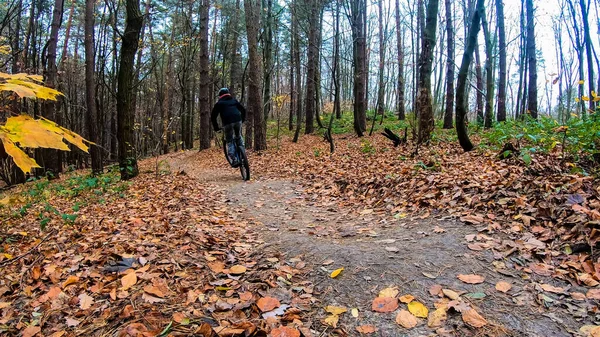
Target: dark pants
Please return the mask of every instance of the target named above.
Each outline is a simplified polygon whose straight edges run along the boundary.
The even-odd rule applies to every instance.
[[[227,144],[227,147],[230,158],[236,160],[236,152],[234,143],[240,146],[244,146],[243,139],[241,133],[242,125],[242,121],[234,123],[228,124],[224,126],[225,139]]]

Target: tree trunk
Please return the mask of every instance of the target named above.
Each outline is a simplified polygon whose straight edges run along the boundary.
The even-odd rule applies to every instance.
[[[209,61],[208,29],[209,21],[209,11],[210,5],[208,0],[201,0],[200,17],[200,51],[199,60],[200,72],[199,77],[200,81],[199,88],[199,105],[200,113],[199,134],[200,142],[199,149],[202,150],[210,148],[211,143],[210,114],[210,91],[212,82],[209,73],[210,68]]]
[[[431,139],[431,134],[434,129],[434,120],[431,91],[431,77],[433,57],[433,51],[435,46],[437,26],[437,16],[439,8],[439,0],[429,0],[427,6],[426,12],[425,27],[423,31],[421,53],[419,61],[419,82],[417,96],[419,120],[418,143],[421,144],[427,142]]]
[[[485,42],[486,59],[485,63],[486,75],[486,85],[485,108],[485,117],[484,128],[491,128],[493,119],[493,109],[494,89],[493,72],[492,68],[493,60],[493,55],[492,38],[488,26],[487,18],[486,17],[485,10],[481,13],[480,13]]]
[[[229,87],[230,91],[233,95],[237,95],[237,89],[240,85],[241,81],[241,63],[242,61],[238,50],[239,36],[239,26],[240,0],[236,0],[234,14],[232,18],[232,30],[230,34],[231,35],[230,70],[230,80]]]
[[[339,28],[340,20],[340,0],[336,0],[335,23],[334,41],[333,70],[332,79],[333,77],[334,91],[334,104],[333,108],[336,119],[341,119],[341,108],[340,85],[340,35],[340,26]],[[329,123],[332,125],[332,122]]]
[[[311,0],[307,3],[310,6],[308,40],[306,84],[305,109],[306,122],[305,125],[305,134],[310,134],[314,132],[314,121],[316,102],[315,103],[316,91],[316,85],[315,80],[318,50],[317,43],[318,38],[317,35],[318,24],[317,3],[320,0]]]
[[[465,117],[467,113],[467,96],[466,98],[467,80],[469,67],[473,59],[473,52],[477,43],[477,37],[480,27],[480,15],[484,8],[484,0],[477,0],[476,9],[472,16],[472,20],[470,24],[466,42],[465,50],[459,71],[457,80],[456,103],[456,129],[459,142],[464,151],[471,151],[474,147],[469,138],[467,128],[465,121]]]
[[[95,0],[86,0],[85,13],[85,35],[84,39],[85,53],[85,73],[86,103],[87,111],[86,118],[88,134],[88,140],[100,145],[99,128],[98,129],[99,122],[96,101],[96,87],[94,69],[95,63],[94,50],[95,46],[94,39],[94,34],[95,22],[94,18]],[[90,148],[92,174],[96,175],[103,173],[103,166],[101,149],[93,144]]]
[[[402,36],[403,32],[401,24],[400,15],[399,0],[395,0],[395,12],[396,26],[397,42],[398,64],[398,72],[397,95],[397,103],[398,119],[403,121],[406,117],[405,108],[405,89],[404,66],[404,46],[403,42],[404,40]]]
[[[256,0],[246,0],[244,3],[246,15],[247,36],[248,44],[249,66],[248,78],[249,82],[249,90],[250,94],[248,107],[253,117],[254,139],[254,150],[261,151],[267,149],[266,138],[266,124],[262,110],[262,66],[258,46],[260,23],[260,3]]]
[[[360,138],[366,130],[366,114],[367,106],[366,87],[368,76],[366,64],[366,29],[365,25],[366,13],[366,0],[351,0],[351,22],[353,45],[354,77],[354,130]]]
[[[594,63],[592,56],[592,43],[590,33],[589,21],[589,17],[585,2],[584,0],[579,0],[582,16],[583,26],[584,40],[586,52],[587,62],[588,85],[589,91],[588,90],[589,104],[589,111],[593,113],[595,110],[595,101],[592,92],[595,92]],[[600,29],[600,24],[597,28]]]
[[[385,45],[384,36],[383,13],[383,0],[378,1],[378,9],[379,15],[378,19],[379,23],[379,67],[378,71],[379,79],[378,87],[377,106],[377,112],[376,116],[379,115],[384,116],[385,104],[384,100],[385,88],[384,78],[385,64]]]
[[[495,0],[497,15],[498,38],[499,58],[499,71],[498,88],[497,121],[502,122],[506,120],[506,96],[507,74],[507,63],[506,38],[504,18],[504,5],[502,0]]]
[[[537,69],[536,64],[537,64],[535,40],[534,19],[534,11],[533,0],[525,0],[527,12],[527,46],[529,79],[528,84],[528,91],[527,95],[528,99],[528,111],[532,118],[537,119],[538,115],[537,88]]]
[[[484,122],[484,105],[483,100],[484,102],[483,87],[483,76],[481,64],[480,52],[478,43],[476,43],[475,52],[475,57],[476,65],[475,63],[476,82],[476,86],[477,90],[476,95],[476,103],[477,123],[482,126]]]
[[[294,3],[292,7],[292,34],[294,37],[294,43],[292,47],[292,56],[296,70],[295,89],[296,87],[296,108],[295,108],[297,115],[296,125],[296,129],[294,135],[293,142],[298,142],[299,136],[301,129],[303,116],[302,101],[301,74],[301,65],[300,46],[299,42],[300,38],[298,23],[299,22],[298,13],[298,0],[294,0]]]
[[[272,110],[272,105],[271,88],[272,82],[273,60],[273,18],[272,14],[273,0],[265,0],[266,4],[265,20],[263,22],[263,60],[264,64],[263,71],[263,86],[264,90],[263,95],[263,109],[264,119],[266,122]]]
[[[56,0],[54,6],[50,31],[50,35],[46,50],[46,65],[44,75],[44,85],[50,88],[57,88],[57,66],[56,62],[57,56],[57,44],[58,34],[62,21],[64,0]],[[52,149],[41,149],[45,174],[50,178],[58,178],[61,171],[62,173],[62,155],[61,151]],[[60,106],[60,102],[61,98],[59,97],[59,101],[45,100],[42,106],[42,116],[52,120],[59,124],[63,122],[59,111],[57,111]]]
[[[446,81],[446,99],[443,129],[451,129],[453,126],[454,93],[454,43],[454,34],[452,16],[451,0],[445,0],[446,16],[447,49],[447,58]]]
[[[126,0],[126,21],[125,30],[122,37],[122,42],[118,76],[117,105],[117,135],[119,146],[119,165],[122,180],[128,180],[138,175],[137,157],[136,150],[134,146],[134,125],[135,107],[131,105],[134,93],[133,82],[134,84],[134,60],[136,52],[138,48],[140,33],[143,23],[143,17],[139,5],[139,0]]]

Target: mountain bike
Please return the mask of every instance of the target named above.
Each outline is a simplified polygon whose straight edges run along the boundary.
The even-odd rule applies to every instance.
[[[238,144],[234,141],[235,144],[236,154],[239,160],[239,167],[241,175],[243,180],[246,181],[250,179],[250,168],[245,149],[245,145]],[[228,162],[232,168],[236,168],[229,157],[227,149],[227,145],[224,132],[220,132],[222,133],[222,137],[221,137],[224,154]]]

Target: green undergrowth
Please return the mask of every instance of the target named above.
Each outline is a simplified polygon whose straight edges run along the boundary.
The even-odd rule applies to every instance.
[[[62,175],[61,179],[54,180],[42,179],[32,179],[25,184],[6,191],[0,194],[0,220],[9,222],[28,217],[33,215],[43,230],[53,218],[67,224],[74,224],[81,208],[91,204],[105,204],[113,198],[125,196],[125,192],[131,183],[121,181],[118,166],[107,168],[106,173],[96,176],[92,176],[81,171],[70,172]]]

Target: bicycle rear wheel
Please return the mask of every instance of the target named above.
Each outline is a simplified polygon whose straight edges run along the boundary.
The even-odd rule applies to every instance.
[[[228,156],[227,144],[225,140],[225,138],[223,138],[222,141],[223,145],[223,149],[224,153],[226,159],[229,164],[229,165],[233,165],[232,161],[231,160],[229,154]]]
[[[243,180],[246,181],[250,179],[250,169],[249,164],[244,147],[242,146],[238,146],[238,152],[241,161],[240,170]]]

